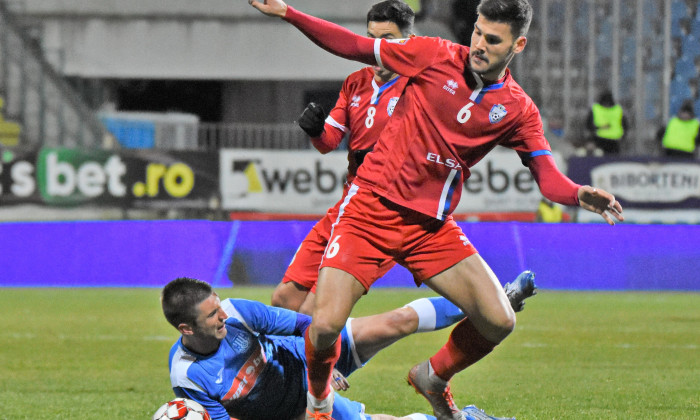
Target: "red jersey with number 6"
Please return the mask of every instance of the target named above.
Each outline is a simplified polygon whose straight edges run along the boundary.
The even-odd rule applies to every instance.
[[[328,115],[325,124],[324,132],[320,137],[311,139],[314,146],[323,153],[336,149],[341,142],[345,134],[349,132],[348,149],[348,183],[352,182],[355,176],[358,165],[355,159],[354,151],[370,149],[374,146],[387,122],[392,115],[395,107],[407,82],[407,78],[397,76],[383,84],[377,83],[374,77],[374,73],[371,67],[366,67],[349,75],[344,82],[335,106]]]
[[[490,150],[499,145],[514,149],[524,158],[534,152],[552,151],[544,135],[539,111],[533,102],[507,71],[505,77],[495,84],[487,85],[468,68],[469,48],[440,38],[416,37],[408,39],[395,40],[377,39],[375,43],[376,61],[384,67],[409,78],[403,95],[379,140],[358,171],[355,182],[398,204],[442,220],[452,213],[460,199],[464,180],[470,176],[470,168],[482,159]]]

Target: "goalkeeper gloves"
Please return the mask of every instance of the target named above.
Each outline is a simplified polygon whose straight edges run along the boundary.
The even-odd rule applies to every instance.
[[[311,137],[318,137],[324,132],[325,118],[325,113],[323,109],[318,103],[310,102],[300,116],[298,120],[298,125]]]

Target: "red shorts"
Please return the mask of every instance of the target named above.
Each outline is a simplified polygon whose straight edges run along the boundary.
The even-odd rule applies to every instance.
[[[385,273],[384,268],[388,262],[392,260],[399,263],[411,272],[417,285],[447,269],[477,252],[451,216],[442,221],[393,203],[367,189],[353,185],[345,201],[339,210],[338,222],[333,226],[332,237],[326,249],[321,266],[340,269],[354,276],[368,289],[380,277]]]
[[[339,209],[345,198],[345,195],[334,207],[329,209],[324,217],[317,222],[301,243],[283,277],[282,283],[294,282],[306,288],[315,293],[318,276],[319,267],[329,239],[333,223],[336,221]],[[389,271],[396,263],[390,260],[384,263],[382,267],[380,276]]]

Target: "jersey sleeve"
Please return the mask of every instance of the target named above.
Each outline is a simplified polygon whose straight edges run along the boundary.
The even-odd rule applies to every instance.
[[[174,387],[173,390],[177,397],[191,399],[201,404],[207,411],[211,417],[212,420],[230,420],[231,418],[221,403],[211,398],[205,393],[181,387]]]
[[[284,19],[296,27],[313,42],[322,48],[340,57],[373,65],[375,64],[373,52],[373,41],[371,38],[360,36],[347,29],[333,23],[302,13],[290,6],[288,6]]]
[[[306,327],[305,318],[298,315],[302,315],[288,309],[273,307],[254,301],[243,299],[227,299],[220,304],[230,318],[236,318],[247,327],[251,331],[263,334],[282,335],[300,335]]]
[[[439,38],[429,37],[412,37],[403,39],[384,39],[380,38],[375,40],[375,57],[378,64],[383,67],[403,76],[411,77],[415,76],[434,63],[440,50],[440,44],[444,41]]]
[[[519,124],[516,125],[515,132],[511,135],[501,144],[506,147],[516,150],[519,154],[523,163],[527,166],[528,160],[542,153],[549,152],[551,155],[551,147],[544,135],[544,131],[540,114],[537,108],[531,100],[527,100],[524,104],[523,116]]]
[[[550,200],[564,205],[575,206],[579,205],[578,192],[580,185],[575,183],[561,172],[557,167],[555,162],[550,153],[543,153],[529,159],[528,166],[543,195]]]

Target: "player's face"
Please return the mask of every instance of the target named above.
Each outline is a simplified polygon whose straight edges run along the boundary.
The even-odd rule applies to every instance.
[[[199,313],[196,323],[193,327],[195,334],[203,338],[215,338],[220,341],[226,336],[227,332],[225,325],[225,320],[227,319],[227,315],[222,308],[220,304],[220,300],[217,294],[215,292],[198,305]]]
[[[510,25],[506,23],[495,22],[487,20],[483,16],[479,16],[475,25],[471,39],[469,60],[471,69],[485,80],[490,81],[494,81],[498,80],[504,76],[506,68],[515,54],[519,53],[524,49],[526,42],[526,37],[513,38]]]
[[[367,28],[367,36],[371,38],[400,39],[404,37],[396,23],[388,21],[381,22],[369,21]],[[376,81],[386,82],[392,79],[395,75],[395,73],[377,66],[373,66]]]

